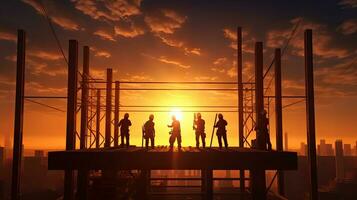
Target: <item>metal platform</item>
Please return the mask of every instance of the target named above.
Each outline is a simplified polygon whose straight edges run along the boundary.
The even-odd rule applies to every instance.
[[[86,149],[82,150],[60,151],[49,152],[48,157],[48,167],[50,170],[79,169],[87,169],[91,170],[104,169],[116,169],[120,170],[135,169],[141,170],[170,169],[198,169],[221,170],[219,169],[230,170],[238,169],[251,170],[259,169],[268,170],[297,170],[297,152],[291,152],[263,151],[254,149],[246,148],[231,147],[227,149],[211,148],[204,148],[184,147],[180,150],[176,148],[172,150],[165,146],[160,146],[153,149],[148,149],[139,147],[119,148]]]

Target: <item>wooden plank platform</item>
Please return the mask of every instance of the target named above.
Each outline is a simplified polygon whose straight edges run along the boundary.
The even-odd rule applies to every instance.
[[[153,170],[158,169],[211,169],[216,170],[223,169],[227,170],[242,169],[248,170],[255,169],[274,170],[278,169],[283,170],[297,170],[297,152],[287,152],[265,151],[247,148],[231,147],[227,149],[211,148],[204,148],[184,147],[179,151],[176,147],[172,150],[165,146],[159,146],[152,149],[148,149],[139,147],[119,148],[111,148],[91,149],[67,151],[57,151],[49,152],[48,157],[48,168],[52,170],[77,169],[89,169],[93,170],[106,169],[115,169],[119,170],[136,169],[149,169]]]

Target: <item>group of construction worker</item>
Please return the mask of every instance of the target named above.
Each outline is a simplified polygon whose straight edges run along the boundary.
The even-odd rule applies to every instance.
[[[202,143],[202,147],[206,147],[206,143],[205,140],[206,136],[205,129],[205,121],[200,113],[194,113],[193,128],[195,132],[196,147],[199,148],[200,146],[200,138]],[[154,115],[150,113],[149,120],[145,122],[142,128],[143,139],[145,140],[145,147],[148,148],[150,144],[153,149],[155,146],[155,130]],[[223,148],[222,139],[225,148],[228,148],[227,133],[226,127],[228,124],[226,120],[224,119],[222,114],[218,114],[218,121],[215,121],[214,128],[217,128],[216,135],[218,140],[219,148]],[[168,133],[170,134],[169,141],[171,150],[172,149],[176,140],[177,142],[178,148],[181,148],[182,137],[181,136],[181,128],[180,121],[173,114],[171,124],[167,125],[172,130]],[[129,118],[129,114],[125,112],[124,118],[120,120],[118,126],[120,127],[121,145],[124,146],[129,147],[129,128],[132,124]],[[266,135],[267,140],[268,150],[271,150],[271,146],[268,127],[269,124],[269,120],[266,116],[266,111],[262,114],[263,124],[263,128],[262,132]]]

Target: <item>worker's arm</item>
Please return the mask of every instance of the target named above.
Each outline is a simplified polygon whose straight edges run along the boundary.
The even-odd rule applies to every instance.
[[[119,128],[122,124],[122,120],[120,120],[118,124]]]

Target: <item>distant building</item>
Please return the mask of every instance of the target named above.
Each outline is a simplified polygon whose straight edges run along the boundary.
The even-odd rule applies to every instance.
[[[37,157],[38,157],[42,158],[45,157],[45,154],[43,150],[35,150],[34,154],[36,158]]]
[[[352,156],[352,149],[351,144],[344,144],[343,146],[343,150],[344,156]]]
[[[332,144],[327,144],[325,140],[321,138],[320,143],[318,146],[318,155],[321,156],[333,156],[334,152],[333,149]]]
[[[300,145],[300,149],[299,154],[302,156],[307,156],[308,152],[307,153],[308,150],[307,145],[303,142],[301,142]]]
[[[343,149],[343,145],[342,140],[336,140],[335,145],[335,152],[336,158],[335,156],[336,168],[336,181],[341,182],[339,181],[343,181],[344,177],[344,160]]]

